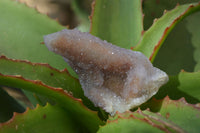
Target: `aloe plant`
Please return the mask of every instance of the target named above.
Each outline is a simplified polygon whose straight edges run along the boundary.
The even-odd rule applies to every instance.
[[[67,64],[62,57],[49,51],[46,46],[42,44],[44,35],[56,32],[66,28],[62,26],[56,21],[19,2],[10,0],[0,0],[0,7],[0,86],[0,132],[4,133],[17,132],[27,132],[31,133],[38,132],[129,132],[199,132],[200,118],[200,62],[199,58],[200,36],[200,29],[198,25],[200,21],[200,2],[193,0],[183,1],[179,0],[171,1],[164,0],[160,1],[150,0],[134,0],[130,1],[124,0],[95,0],[92,6],[92,12],[90,18],[90,27],[86,28],[88,24],[86,16],[76,5],[76,0],[73,4],[77,13],[85,21],[78,28],[88,31],[93,35],[98,37],[120,47],[142,52],[154,65],[168,73],[169,77],[169,82],[160,88],[157,94],[148,101],[137,107],[123,113],[117,112],[113,117],[100,108],[95,106],[84,94],[76,74]],[[21,89],[33,106],[25,104],[7,94],[4,90],[5,87]]]

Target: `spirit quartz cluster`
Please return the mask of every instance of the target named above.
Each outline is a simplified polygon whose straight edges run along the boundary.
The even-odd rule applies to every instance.
[[[44,41],[49,50],[54,52],[59,55],[63,56],[66,61],[73,69],[77,73],[85,95],[97,106],[102,107],[106,111],[114,115],[116,111],[121,112],[126,111],[143,103],[153,96],[158,90],[160,86],[164,84],[168,81],[168,77],[166,73],[157,68],[153,67],[151,63],[142,53],[118,47],[100,39],[88,33],[83,33],[77,30],[68,30],[66,29],[59,32],[44,36]]]

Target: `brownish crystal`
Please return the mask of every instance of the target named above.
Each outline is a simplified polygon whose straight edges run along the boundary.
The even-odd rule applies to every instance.
[[[74,70],[78,74],[80,82],[84,91],[85,96],[87,96],[97,106],[101,107],[109,113],[114,114],[116,111],[123,112],[139,105],[145,102],[151,97],[158,91],[159,87],[168,81],[168,77],[166,73],[157,68],[153,67],[151,63],[142,53],[121,48],[111,44],[87,33],[82,33],[77,30],[62,30],[62,31],[48,35],[44,37],[44,41],[49,50],[59,54],[64,57],[66,61]]]

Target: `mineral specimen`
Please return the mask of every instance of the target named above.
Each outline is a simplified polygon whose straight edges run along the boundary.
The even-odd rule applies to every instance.
[[[68,30],[66,29],[59,32],[48,35],[44,37],[44,41],[49,50],[54,52],[64,57],[66,61],[73,69],[77,73],[85,95],[97,106],[102,107],[106,111],[114,115],[116,111],[122,112],[126,111],[143,103],[153,96],[158,90],[160,86],[164,84],[168,81],[168,77],[166,73],[157,68],[153,67],[151,63],[142,53],[118,47],[100,39],[88,33],[82,33],[77,30]]]

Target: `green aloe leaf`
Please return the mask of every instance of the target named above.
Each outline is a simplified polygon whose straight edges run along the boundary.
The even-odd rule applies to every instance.
[[[200,86],[200,72],[191,73],[187,72],[184,72],[184,71],[180,73],[178,77],[179,77],[180,85],[178,88],[180,88],[178,89],[190,95],[191,96],[192,96],[200,101],[200,88],[199,90]]]
[[[94,112],[90,110],[84,106],[80,99],[77,99],[73,97],[62,89],[60,88],[55,88],[48,86],[44,84],[40,81],[36,80],[27,80],[20,76],[12,76],[0,74],[0,85],[3,86],[14,87],[23,89],[31,91],[36,93],[41,94],[50,98],[54,100],[60,105],[65,108],[66,111],[70,113],[70,114],[78,124],[82,125],[88,130],[92,132],[96,131],[98,129],[99,125],[103,124],[103,123],[99,118],[96,112]]]
[[[161,99],[168,95],[171,99],[179,99],[182,97],[183,97],[190,103],[196,103],[200,102],[200,72],[195,72],[191,73],[183,71],[178,74],[180,75],[174,76],[170,76],[170,79],[168,83],[162,87],[160,89],[156,96],[157,99]]]
[[[147,30],[152,24],[154,19],[156,18],[160,18],[163,14],[164,10],[172,10],[176,5],[180,5],[192,3],[199,2],[199,0],[169,0],[171,1],[167,0],[144,0],[143,3],[143,11],[145,15],[144,18],[144,29]]]
[[[90,30],[92,34],[102,39],[112,43],[121,47],[130,49],[132,47],[130,46],[134,46],[140,41],[143,28],[143,22],[142,24],[143,19],[142,8],[141,4],[142,4],[141,0],[134,0],[130,1],[126,0],[96,0],[93,4],[93,9],[91,17],[91,26]]]
[[[193,13],[200,10],[200,3],[196,3],[192,4],[189,4],[176,6],[176,8],[170,11],[164,13],[164,15],[160,18],[156,20],[155,21],[153,25],[144,33],[141,42],[133,49],[139,51],[140,51],[143,53],[153,61],[160,47],[163,43],[169,33],[174,27],[174,26],[184,18],[192,13]]]
[[[138,112],[133,112],[135,113],[129,112],[127,112],[122,114],[118,114],[114,117],[115,118],[111,117],[107,120],[107,124],[104,126],[100,127],[98,133],[135,133],[133,132],[138,133],[163,133],[159,129],[154,127],[146,121],[146,120],[143,115],[142,115]]]
[[[94,105],[90,102],[90,100],[84,96],[83,91],[80,84],[79,83],[78,79],[76,79],[70,75],[68,71],[65,69],[62,71],[56,70],[58,69],[53,68],[47,64],[36,63],[32,63],[28,61],[24,61],[20,60],[9,59],[4,56],[0,56],[0,73],[1,73],[5,75],[20,75],[24,77],[25,79],[34,80],[39,80],[43,82],[45,84],[54,87],[58,87],[62,88],[67,91],[71,93],[74,97],[79,98],[81,98],[86,105],[90,106]]]
[[[172,31],[167,37],[162,46],[159,50],[155,58],[154,62],[154,66],[155,66],[161,69],[166,72],[170,75],[176,75],[183,69],[187,71],[192,72],[194,71],[195,61],[193,56],[194,50],[194,48],[191,42],[191,35],[186,28],[187,20],[190,16],[193,16],[193,14],[177,24]]]
[[[34,110],[28,109],[27,108],[26,112],[20,114],[18,113],[14,113],[14,115],[12,119],[5,123],[1,123],[0,126],[0,133],[24,133],[22,132],[31,133],[36,133],[40,132],[45,133],[61,133],[68,132],[73,133],[79,130],[71,117],[66,111],[61,108],[57,106],[52,106],[49,104],[48,103],[45,107],[39,106],[37,106]]]
[[[52,66],[58,69],[63,69],[67,67],[67,65],[63,59],[59,56],[51,52],[49,52],[45,45],[40,44],[43,42],[43,37],[44,35],[59,31],[65,28],[57,23],[56,21],[51,19],[46,15],[41,14],[39,13],[34,9],[32,9],[23,4],[16,2],[18,1],[6,0],[0,0],[0,13],[1,11],[0,18],[1,18],[0,25],[0,55],[4,55],[10,58],[19,59],[26,59],[32,62],[37,62],[48,63]]]
[[[194,105],[192,104],[188,104],[183,97],[182,99],[181,99],[177,101],[171,100],[168,97],[164,99],[161,110],[159,111],[161,115],[171,122],[175,123],[179,128],[186,132],[199,132],[199,128],[200,120],[199,122],[200,116],[200,109],[199,104]]]
[[[101,127],[99,130],[100,133],[114,132],[118,133],[122,132],[124,133],[139,132],[141,133],[150,132],[152,133],[157,132],[197,132],[199,131],[200,117],[200,110],[199,105],[195,105],[189,104],[183,99],[181,99],[177,101],[170,100],[169,97],[165,97],[162,102],[162,106],[159,112],[160,113],[155,113],[148,111],[150,110],[141,111],[140,109],[134,112],[118,113],[114,118],[112,117],[109,118],[106,125]]]
[[[188,31],[186,27],[188,25],[187,21],[190,21],[190,18],[197,17],[199,17],[192,14],[188,16],[188,17],[177,24],[167,37],[162,46],[159,50],[155,58],[154,62],[154,66],[155,66],[161,69],[166,72],[170,75],[176,75],[181,71],[179,70],[183,69],[190,72],[194,71],[195,61],[193,56],[194,48],[191,41],[192,36],[191,35]],[[199,2],[199,0],[175,0],[171,1],[167,0],[162,0],[158,1],[152,0],[147,0],[143,1],[143,10],[145,15],[144,18],[144,28],[147,29],[152,23],[154,18],[160,18],[163,14],[164,10],[171,10],[178,4],[182,5],[188,3]],[[195,23],[191,25],[195,25]],[[197,28],[198,24],[196,24]]]
[[[0,113],[0,123],[3,122],[7,121],[8,120],[12,117],[14,111],[15,112],[19,112],[21,113],[25,111],[25,109],[14,99],[10,96],[9,96],[7,92],[5,91],[0,87],[0,108],[1,106]]]

